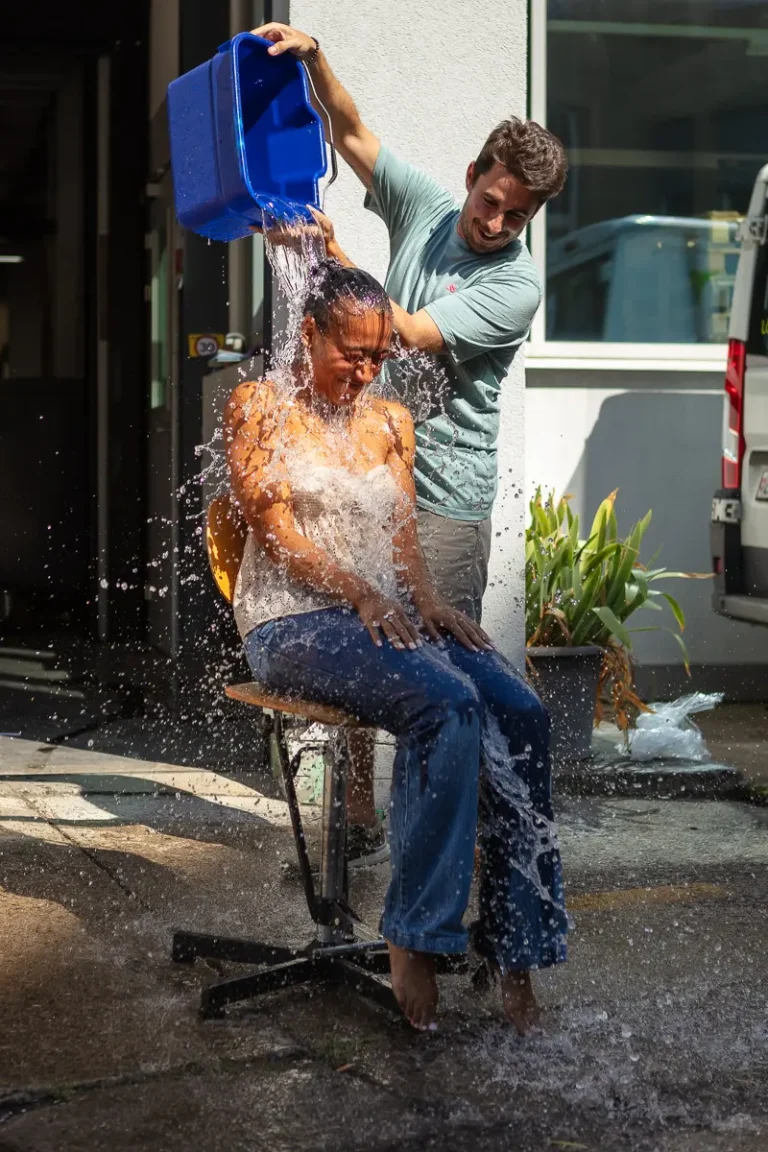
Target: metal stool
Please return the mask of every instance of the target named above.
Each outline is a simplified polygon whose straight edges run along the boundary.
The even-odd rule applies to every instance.
[[[348,760],[346,730],[357,725],[357,720],[335,709],[308,702],[278,697],[253,682],[227,687],[228,697],[273,712],[273,734],[290,814],[301,877],[309,913],[316,926],[316,936],[306,948],[296,949],[267,943],[186,932],[174,933],[172,960],[191,963],[197,956],[260,966],[258,970],[210,985],[201,994],[200,1014],[205,1017],[221,1016],[226,1005],[267,992],[319,978],[350,986],[386,1009],[399,1010],[391,988],[374,976],[390,972],[386,942],[379,937],[359,938],[365,931],[348,901],[346,854],[346,795]],[[333,728],[330,751],[326,756],[323,798],[319,892],[315,889],[294,780],[305,746],[289,759],[283,717],[286,712]]]

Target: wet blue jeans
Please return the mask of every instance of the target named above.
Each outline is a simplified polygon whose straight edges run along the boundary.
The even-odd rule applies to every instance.
[[[451,637],[440,643],[425,642],[418,651],[398,651],[388,643],[376,648],[354,610],[338,607],[269,621],[246,636],[245,649],[255,679],[279,693],[335,705],[397,736],[390,821],[392,873],[380,929],[388,941],[411,950],[435,953],[463,953],[468,935],[462,923],[469,897],[477,835],[482,859],[478,920],[471,928],[473,944],[500,972],[546,967],[565,960],[567,927],[560,861],[553,822],[548,751],[549,721],[542,703],[513,667],[496,652],[471,653]]]

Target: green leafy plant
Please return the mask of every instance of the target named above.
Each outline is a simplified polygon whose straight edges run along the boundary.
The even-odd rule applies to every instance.
[[[640,560],[641,543],[651,521],[651,511],[635,524],[626,537],[619,537],[615,508],[617,490],[610,494],[599,507],[586,540],[580,537],[579,519],[570,508],[567,496],[555,501],[554,493],[544,499],[539,489],[529,504],[530,520],[526,533],[526,641],[528,646],[599,646],[606,652],[601,688],[611,681],[616,716],[622,729],[629,725],[631,710],[645,709],[632,690],[631,654],[633,633],[663,629],[672,635],[682,651],[687,672],[690,660],[682,636],[686,621],[680,604],[670,593],[655,586],[662,580],[703,577],[646,566]],[[664,624],[636,626],[633,618],[640,609],[670,612],[674,626]]]

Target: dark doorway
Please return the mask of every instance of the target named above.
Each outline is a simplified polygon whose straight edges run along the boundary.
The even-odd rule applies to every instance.
[[[0,582],[7,625],[81,627],[85,623],[89,556],[89,427],[86,372],[85,235],[86,142],[84,135],[86,80],[85,61],[37,53],[34,57],[16,53],[0,57],[0,426],[3,446],[0,455],[0,536]]]
[[[145,619],[141,574],[145,496],[143,435],[146,373],[144,281],[145,184],[147,156],[147,4],[140,2],[115,12],[84,0],[65,9],[44,0],[32,10],[15,9],[0,32],[0,626],[4,635],[69,634],[104,639],[141,638]]]

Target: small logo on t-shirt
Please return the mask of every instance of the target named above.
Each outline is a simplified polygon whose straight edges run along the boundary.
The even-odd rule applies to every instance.
[[[452,293],[454,293],[457,291],[457,287],[454,283],[449,283],[447,286],[447,290]]]

